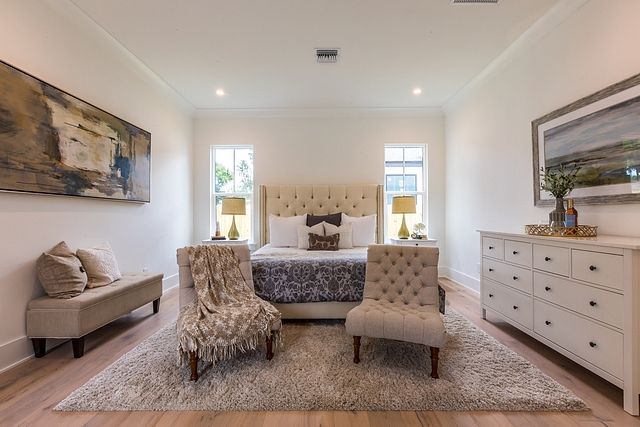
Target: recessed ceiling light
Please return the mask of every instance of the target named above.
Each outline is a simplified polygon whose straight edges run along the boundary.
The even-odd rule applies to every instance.
[[[422,92],[420,88],[417,88],[413,90],[413,93],[417,95],[420,94],[422,93],[420,92]]]
[[[223,96],[225,94],[224,90],[220,89],[218,90],[216,90],[216,95],[221,96]]]

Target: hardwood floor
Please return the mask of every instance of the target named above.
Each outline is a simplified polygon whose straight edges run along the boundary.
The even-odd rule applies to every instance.
[[[224,426],[307,427],[316,426],[331,427],[354,426],[413,426],[417,427],[438,426],[489,426],[493,427],[524,426],[552,427],[559,426],[606,426],[611,427],[640,426],[640,417],[632,417],[623,411],[621,390],[493,316],[484,321],[480,316],[479,299],[476,293],[445,279],[440,281],[446,290],[451,306],[467,318],[575,393],[591,407],[592,411],[575,413],[453,412],[179,412],[138,412],[64,413],[51,410],[56,404],[118,358],[177,316],[178,297],[177,288],[163,295],[159,314],[152,315],[151,303],[87,336],[84,357],[74,360],[70,341],[51,351],[43,358],[30,360],[0,375],[0,426]]]

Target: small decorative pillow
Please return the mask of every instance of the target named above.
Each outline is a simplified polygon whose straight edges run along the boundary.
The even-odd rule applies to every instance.
[[[340,234],[335,234],[328,236],[324,236],[312,233],[309,233],[309,251],[317,250],[318,251],[337,251],[339,247]]]
[[[339,249],[349,249],[353,248],[352,237],[352,223],[345,223],[338,227],[334,225],[324,222],[324,229],[325,235],[330,235],[338,233],[340,236],[339,245]]]
[[[121,276],[115,256],[108,242],[104,242],[89,249],[83,249],[79,248],[76,252],[87,272],[88,278],[87,288],[94,288],[107,285],[121,278]]]
[[[57,244],[49,253],[43,253],[36,262],[36,270],[38,278],[44,289],[49,296],[54,298],[67,299],[80,295],[87,284],[87,274],[80,260],[70,249],[64,241]]]
[[[324,228],[323,223],[317,224],[311,227],[303,225],[297,225],[298,241],[298,249],[309,249],[309,233],[312,233],[320,235],[324,235]]]
[[[310,227],[319,223],[324,222],[335,225],[336,226],[340,226],[342,218],[342,212],[332,214],[319,216],[307,215],[306,221],[306,225]]]
[[[269,219],[270,245],[276,247],[298,247],[297,225],[305,225],[306,214],[299,216],[283,217],[270,214]]]

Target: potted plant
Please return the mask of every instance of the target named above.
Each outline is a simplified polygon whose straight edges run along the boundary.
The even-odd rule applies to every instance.
[[[557,170],[549,168],[546,169],[542,167],[540,175],[541,179],[540,184],[541,189],[550,192],[556,199],[555,209],[549,213],[550,226],[564,226],[565,214],[564,198],[573,190],[577,179],[577,174],[582,167],[573,167],[569,172],[565,171],[565,165],[561,165]]]

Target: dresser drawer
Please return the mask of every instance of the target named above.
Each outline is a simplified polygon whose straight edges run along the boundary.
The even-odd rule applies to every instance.
[[[550,246],[538,244],[533,244],[533,268],[540,270],[569,277],[569,263],[570,255],[569,248]]]
[[[571,253],[572,261],[572,277],[576,279],[617,289],[623,290],[623,257],[619,255],[573,249]]]
[[[499,259],[503,260],[503,241],[502,239],[487,237],[482,237],[482,255],[488,257]]]
[[[490,279],[517,289],[522,291],[528,294],[532,294],[532,278],[531,271],[525,268],[520,267],[508,264],[488,258],[483,258],[483,276]]]
[[[623,328],[623,296],[617,293],[581,284],[555,276],[534,272],[533,277],[534,296],[545,300],[621,329]]]
[[[619,379],[623,378],[623,335],[618,332],[536,299],[534,303],[534,331],[544,337]]]
[[[513,263],[526,267],[531,268],[532,259],[532,248],[530,243],[516,241],[510,240],[504,240],[504,260]]]
[[[488,307],[498,312],[531,330],[533,322],[533,310],[531,297],[520,293],[503,285],[486,280],[483,280],[483,303]]]

